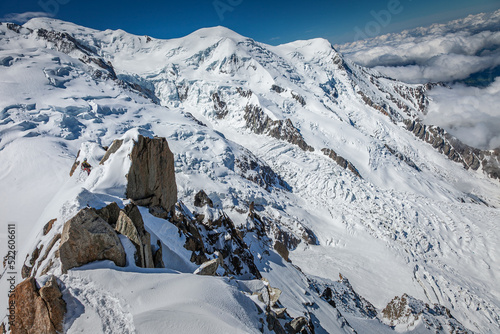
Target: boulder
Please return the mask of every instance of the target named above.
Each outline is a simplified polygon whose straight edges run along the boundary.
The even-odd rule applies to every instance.
[[[151,238],[149,233],[145,230],[142,216],[137,206],[133,204],[129,204],[124,209],[120,211],[116,224],[115,230],[130,239],[136,247],[136,265],[145,268],[153,268],[155,267],[152,254],[151,245]]]
[[[78,214],[65,223],[61,237],[61,242],[58,251],[61,263],[61,267],[62,273],[66,273],[69,269],[83,265],[94,261],[103,260],[111,260],[118,266],[126,266],[126,256],[122,245],[116,233],[107,222],[100,217],[93,208],[85,208],[76,213]]]
[[[44,236],[48,234],[52,228],[54,223],[58,220],[56,219],[52,219],[44,226],[43,230],[43,234]]]
[[[278,241],[276,241],[274,245],[274,248],[276,251],[285,261],[290,262],[289,257],[289,251],[287,247],[282,242]]]
[[[31,277],[17,285],[13,293],[9,299],[9,305],[15,305],[15,318],[10,326],[11,334],[36,334],[40,333],[49,334],[55,333],[63,331],[63,321],[66,310],[66,304],[63,299],[60,289],[54,276],[52,276],[45,285],[39,290],[36,284],[36,280]]]
[[[196,207],[202,207],[206,205],[207,205],[212,208],[213,208],[213,202],[203,190],[201,190],[195,195],[195,199],[194,204]]]
[[[194,274],[199,275],[206,275],[213,276],[215,275],[219,265],[219,261],[218,259],[214,259],[204,263],[198,268],[195,270]]]
[[[293,334],[300,333],[304,329],[308,327],[308,322],[307,318],[303,316],[298,316],[300,317],[295,318],[290,322],[285,325],[285,329],[287,329],[287,332]]]
[[[165,138],[150,138],[139,135],[138,139],[130,153],[131,165],[127,178],[128,182],[126,192],[127,197],[145,206],[160,206],[168,211],[172,211],[177,200],[177,189],[175,180],[174,157]]]
[[[120,213],[120,209],[117,203],[113,202],[108,205],[96,211],[98,215],[106,221],[113,227],[115,227],[117,221]]]
[[[158,240],[157,242],[158,248],[155,252],[153,256],[153,261],[155,269],[156,268],[165,268],[165,265],[163,261],[163,254],[161,242]]]
[[[123,142],[123,140],[114,140],[110,147],[107,149],[105,154],[99,163],[101,165],[102,165],[108,160],[111,155],[118,151],[118,149],[122,146]]]

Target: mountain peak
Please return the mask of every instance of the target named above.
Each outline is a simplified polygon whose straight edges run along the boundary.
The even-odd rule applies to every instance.
[[[225,38],[223,37],[230,38],[236,40],[246,39],[246,37],[241,35],[234,31],[226,27],[222,26],[216,26],[212,27],[202,28],[200,29],[195,31],[189,35],[187,36],[196,36],[201,38],[212,37],[220,37]]]

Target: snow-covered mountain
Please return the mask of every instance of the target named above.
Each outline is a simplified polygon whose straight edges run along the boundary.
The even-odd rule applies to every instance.
[[[62,327],[65,332],[141,333],[164,332],[313,332],[318,333],[463,332],[494,333],[500,331],[500,262],[499,257],[500,151],[483,151],[467,146],[437,127],[422,124],[432,85],[404,84],[347,61],[326,40],[317,39],[274,46],[262,44],[222,27],[203,29],[181,39],[162,40],[115,31],[98,31],[56,20],[37,18],[23,25],[0,24],[0,202],[3,234],[9,223],[16,223],[18,256],[15,271],[36,278],[38,286],[50,285],[54,274],[67,307]],[[107,260],[70,268],[65,267],[65,234],[75,220],[109,211],[114,201],[125,220],[139,214],[148,238],[145,246],[161,268],[146,268],[146,250],[139,266],[133,241],[114,219],[114,224],[126,256],[124,267]],[[154,137],[165,137],[173,154],[177,203],[170,215],[155,211],[150,203],[136,201],[129,190],[135,144]],[[72,164],[85,158],[94,166],[90,176],[78,170],[69,177]],[[193,275],[215,263],[217,277]],[[195,195],[204,190],[209,199],[195,205]],[[10,290],[4,273],[1,283],[4,291]]]

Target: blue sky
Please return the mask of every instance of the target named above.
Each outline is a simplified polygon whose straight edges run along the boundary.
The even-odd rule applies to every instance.
[[[184,36],[200,28],[223,25],[243,35],[268,44],[279,44],[301,39],[320,37],[329,39],[333,44],[349,42],[353,40],[430,24],[436,22],[443,22],[481,12],[489,12],[500,8],[500,0],[359,0],[355,1],[319,0],[258,1],[242,0],[163,1],[101,0],[24,0],[18,1],[1,1],[0,8],[0,17],[3,21],[13,13],[38,12],[45,12],[56,18],[101,30],[110,29],[120,29],[139,35],[148,35],[158,38],[172,38]]]

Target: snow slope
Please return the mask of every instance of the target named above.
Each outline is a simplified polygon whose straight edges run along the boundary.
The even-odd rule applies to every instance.
[[[380,318],[368,318],[359,310],[333,309],[315,291],[308,280],[315,276],[319,284],[343,284],[333,281],[340,273],[348,278],[355,291],[372,303],[379,312],[395,297],[406,293],[425,302],[445,305],[456,319],[473,332],[496,333],[500,327],[499,253],[500,183],[448,159],[405,129],[402,120],[421,116],[425,109],[425,89],[418,85],[404,85],[346,61],[323,39],[300,41],[274,47],[253,41],[222,27],[203,29],[178,40],[157,40],[120,31],[97,31],[56,20],[35,18],[21,28],[0,24],[0,159],[0,209],[3,234],[8,222],[17,222],[19,262],[37,245],[42,227],[52,218],[58,218],[59,227],[83,206],[101,207],[113,201],[124,206],[125,155],[95,169],[87,179],[83,174],[69,179],[69,170],[78,150],[96,167],[105,150],[100,149],[119,137],[132,138],[139,133],[166,137],[174,155],[179,199],[193,212],[193,195],[201,189],[240,226],[247,224],[248,205],[253,201],[260,216],[300,240],[305,229],[313,231],[317,244],[301,243],[290,252],[291,264],[284,261],[266,244],[246,236],[262,275],[284,292],[280,300],[293,318],[305,313],[317,322],[316,332],[341,332],[351,327],[359,333],[391,331]],[[75,312],[66,322],[68,332],[84,329],[99,332],[155,332],[167,325],[182,331],[193,332],[185,323],[192,312],[200,319],[199,330],[252,332],[259,328],[257,311],[242,287],[228,279],[191,276],[195,268],[174,237],[175,230],[163,230],[153,216],[145,218],[147,228],[171,248],[163,271],[144,272],[130,265],[124,271],[105,264],[73,270],[59,278],[66,287],[66,298],[75,298]],[[263,110],[259,117],[281,131],[278,139],[271,128],[259,132],[247,119],[250,106]],[[321,152],[324,147],[332,150],[354,165],[361,177],[342,167]],[[264,182],[265,166],[273,170],[287,186]],[[36,28],[69,33],[78,43],[76,48],[63,33],[49,39]],[[314,150],[303,150],[286,137],[289,130]],[[403,327],[397,329],[426,333],[425,324]],[[142,299],[153,294],[157,297],[147,310]],[[126,290],[112,285],[112,281],[129,282]],[[414,166],[398,158],[388,147],[408,158]],[[260,169],[245,167],[244,161],[254,161]],[[279,127],[289,118],[292,128]],[[214,315],[211,309],[215,304],[221,311]],[[278,236],[269,232],[270,242]],[[106,314],[120,308],[120,314]],[[120,322],[105,321],[119,317]]]

